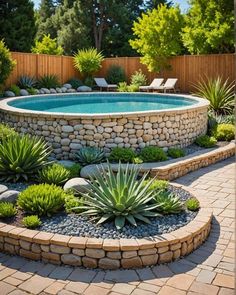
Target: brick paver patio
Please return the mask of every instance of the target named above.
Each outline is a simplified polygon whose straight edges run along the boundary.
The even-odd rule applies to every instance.
[[[232,158],[206,168],[199,170],[177,180],[176,182],[185,185],[194,190],[195,194],[204,195],[213,204],[214,212],[213,226],[208,240],[198,249],[188,256],[170,264],[135,270],[121,270],[111,271],[91,270],[47,264],[27,260],[23,258],[0,254],[0,294],[22,295],[27,294],[49,294],[70,295],[74,294],[95,295],[119,295],[123,294],[140,295],[182,295],[186,294],[227,295],[234,294],[234,219],[235,213],[234,172],[234,160]]]

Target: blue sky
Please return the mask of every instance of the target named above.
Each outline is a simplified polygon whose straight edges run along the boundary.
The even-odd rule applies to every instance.
[[[188,0],[172,0],[174,4],[179,4],[181,9],[183,12],[186,11],[187,7],[188,9]],[[33,0],[34,3],[37,8],[40,2],[40,0]]]

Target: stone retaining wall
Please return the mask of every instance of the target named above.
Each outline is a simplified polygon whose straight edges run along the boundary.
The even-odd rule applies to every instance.
[[[196,218],[185,226],[177,230],[170,233],[144,239],[102,239],[92,238],[74,237],[26,229],[0,223],[0,250],[12,254],[16,254],[34,260],[40,260],[56,264],[63,264],[88,267],[89,268],[115,269],[122,268],[136,268],[169,262],[190,253],[204,242],[208,235],[211,227],[212,211],[210,207],[206,204],[206,200],[204,200]]]
[[[84,146],[94,146],[102,148],[107,154],[115,147],[130,147],[134,149],[140,149],[146,146],[152,145],[162,147],[180,146],[182,147],[190,144],[200,135],[206,133],[207,127],[207,114],[208,102],[199,99],[198,104],[191,106],[187,106],[186,109],[176,109],[161,111],[141,112],[133,114],[126,113],[122,114],[99,115],[86,115],[58,114],[54,113],[48,114],[18,109],[9,106],[4,99],[0,104],[0,120],[7,123],[20,132],[41,136],[53,147],[53,156],[59,159],[65,159],[72,158],[77,150]]]

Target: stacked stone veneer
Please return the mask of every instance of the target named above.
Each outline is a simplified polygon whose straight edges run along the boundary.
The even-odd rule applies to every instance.
[[[207,237],[211,228],[212,210],[206,205],[202,207],[194,220],[185,226],[177,230],[170,233],[144,239],[104,239],[75,237],[30,230],[0,223],[0,250],[13,254],[16,254],[34,260],[40,260],[57,264],[63,264],[88,267],[89,268],[117,269],[120,268],[135,268],[164,263],[166,263],[188,254],[202,244]]]
[[[136,149],[151,145],[162,147],[179,146],[186,146],[190,144],[200,135],[205,133],[207,128],[207,105],[182,110],[160,111],[159,112],[130,114],[114,115],[96,115],[95,117],[87,116],[58,115],[54,114],[48,115],[20,111],[16,112],[1,108],[0,113],[0,119],[12,126],[22,133],[27,133],[44,137],[47,142],[53,147],[53,155],[58,159],[64,159],[73,158],[74,153],[83,146],[96,146],[104,149],[107,154],[113,147],[129,147]]]

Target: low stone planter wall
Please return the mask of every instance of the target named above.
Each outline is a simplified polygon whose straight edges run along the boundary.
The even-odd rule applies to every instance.
[[[26,229],[0,223],[0,250],[8,253],[15,254],[34,260],[41,260],[57,264],[63,264],[93,268],[111,269],[126,268],[136,268],[169,262],[190,253],[204,242],[210,232],[212,215],[212,209],[206,204],[206,200],[199,199],[201,207],[195,219],[183,227],[170,233],[144,239],[102,239],[92,238],[74,237]]]

